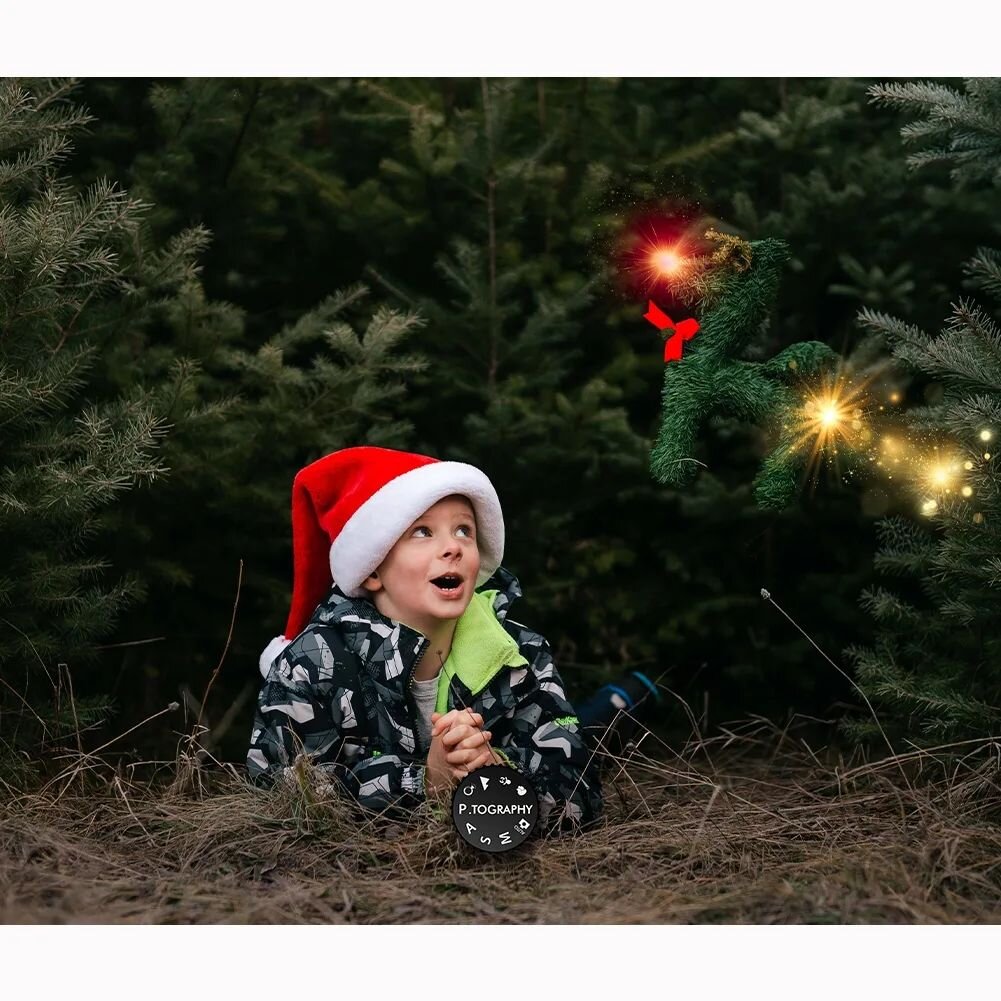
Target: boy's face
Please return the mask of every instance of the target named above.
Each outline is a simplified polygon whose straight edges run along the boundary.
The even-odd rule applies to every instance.
[[[481,565],[473,507],[464,497],[453,495],[439,501],[412,523],[395,544],[375,573],[362,582],[382,615],[406,624],[428,636],[434,635],[445,621],[458,619],[470,604]],[[463,582],[452,592],[443,591],[430,581],[450,572],[460,575]]]

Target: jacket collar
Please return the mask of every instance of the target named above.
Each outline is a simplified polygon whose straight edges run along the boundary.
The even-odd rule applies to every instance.
[[[515,640],[502,626],[513,602],[523,594],[517,577],[501,565],[488,580],[477,589],[457,624],[451,652],[446,664],[449,677],[457,676],[473,694],[480,690],[501,666],[527,664]],[[383,615],[369,598],[348,598],[335,583],[324,600],[315,611],[310,622],[338,625],[346,647],[373,676],[388,683],[401,683],[428,645],[428,639],[417,630]]]

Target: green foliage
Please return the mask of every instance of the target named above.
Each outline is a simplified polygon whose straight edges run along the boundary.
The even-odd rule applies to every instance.
[[[54,659],[71,664],[78,687],[103,692],[108,681],[97,640],[107,636],[128,609],[125,626],[168,635],[169,645],[145,660],[145,678],[171,677],[171,697],[179,681],[197,685],[219,656],[203,634],[173,624],[201,620],[207,633],[212,611],[231,605],[239,560],[246,562],[241,606],[252,616],[287,602],[286,576],[266,564],[284,568],[291,474],[301,465],[347,443],[400,444],[410,425],[392,413],[409,377],[424,368],[422,358],[400,351],[401,342],[424,322],[415,314],[377,306],[365,317],[366,286],[356,283],[332,294],[255,345],[247,344],[244,309],[207,296],[200,277],[211,234],[200,224],[173,234],[158,246],[142,213],[148,207],[100,178],[80,192],[53,172],[55,161],[69,152],[65,133],[89,119],[66,102],[69,84],[23,85],[9,80],[0,93],[0,172],[10,179],[0,211],[0,244],[8,251],[0,263],[0,416],[5,436],[0,481],[0,544],[8,558],[0,572],[0,657],[5,741],[50,741],[65,735],[65,728],[44,715]],[[107,698],[82,692],[76,704],[80,725],[87,727],[87,705],[110,706]],[[119,679],[138,648],[126,641]],[[109,587],[102,579],[110,567],[125,575]],[[154,488],[129,492],[139,482]]]
[[[830,368],[840,359],[825,345],[813,341],[794,345],[766,363],[745,361],[740,356],[774,302],[788,249],[781,240],[770,239],[750,243],[751,266],[720,278],[709,307],[701,314],[701,327],[695,339],[685,349],[681,361],[665,364],[661,429],[651,455],[651,471],[659,481],[679,486],[694,478],[696,462],[691,456],[700,427],[711,414],[722,413],[744,420],[772,426],[777,432],[778,442],[765,458],[755,483],[755,497],[763,507],[780,509],[790,503],[798,491],[798,474],[804,463],[804,453],[795,449],[794,434],[781,430],[798,403],[795,394],[782,380],[801,379]]]
[[[906,143],[930,147],[907,156],[907,164],[914,169],[935,163],[952,164],[951,177],[959,183],[986,180],[1001,184],[1001,78],[972,78],[964,81],[965,93],[948,86],[930,82],[897,82],[872,86],[868,92],[876,102],[923,113],[927,116],[901,128],[901,136]]]
[[[54,172],[69,151],[72,132],[89,119],[66,102],[70,86],[62,81],[42,82],[33,88],[11,79],[0,83],[0,272],[0,418],[3,435],[3,458],[0,470],[0,547],[6,556],[0,575],[0,668],[6,673],[38,672],[38,662],[81,651],[110,630],[124,606],[140,594],[135,580],[125,578],[109,586],[100,579],[108,564],[89,547],[105,513],[123,491],[153,479],[164,468],[157,452],[166,426],[144,393],[100,401],[81,399],[117,302],[130,294],[119,259],[122,245],[137,227],[141,205],[107,182],[96,183],[80,193]]]
[[[68,102],[69,81],[0,81],[0,365],[0,423],[3,444],[0,465],[0,611],[0,769],[15,779],[26,767],[22,748],[66,735],[71,707],[77,728],[99,721],[111,707],[104,699],[90,697],[53,706],[48,664],[61,657],[94,657],[93,643],[112,629],[125,607],[142,596],[138,581],[127,576],[108,584],[103,573],[110,565],[93,545],[107,512],[123,492],[152,480],[164,469],[158,451],[167,426],[142,391],[103,400],[86,399],[83,394],[118,302],[130,296],[119,254],[137,228],[142,205],[104,180],[80,191],[56,172],[70,152],[72,135],[90,118]]]
[[[380,306],[366,310],[368,289],[358,283],[334,294],[254,348],[247,347],[242,311],[206,300],[198,287],[189,288],[159,316],[134,359],[108,359],[120,376],[172,387],[164,403],[176,429],[163,453],[171,475],[156,491],[119,507],[115,524],[113,557],[148,582],[149,601],[129,617],[132,637],[163,637],[155,652],[133,647],[121,654],[127,669],[138,663],[155,678],[167,678],[173,692],[183,683],[196,690],[216,665],[237,590],[241,559],[244,565],[239,596],[240,629],[231,648],[235,660],[253,664],[262,647],[260,625],[289,603],[291,478],[301,466],[326,453],[351,444],[366,443],[403,447],[411,427],[396,411],[407,384],[427,363],[400,347],[424,322],[417,316]]]
[[[1001,331],[990,311],[969,298],[960,298],[940,334],[929,335],[914,324],[865,308],[859,321],[887,343],[895,358],[939,387],[938,400],[908,412],[912,425],[923,432],[934,431],[950,442],[968,468],[963,479],[973,490],[969,497],[946,498],[924,525],[897,517],[880,524],[876,569],[897,579],[893,589],[879,585],[864,590],[862,604],[878,624],[875,644],[849,647],[860,683],[897,728],[933,741],[997,731],[1001,721],[1001,630],[997,612],[1001,589],[1001,476],[993,449],[1001,430]],[[905,138],[925,138],[942,144],[937,153],[910,158],[915,167],[943,158],[960,164],[951,174],[956,181],[987,176],[1000,183],[997,140],[972,135],[977,129],[996,130],[998,91],[997,81],[967,81],[968,94],[931,84],[897,84],[871,88],[874,96],[909,108],[917,106],[928,112],[928,119],[904,129]],[[969,286],[993,298],[995,316],[1001,296],[1001,254],[982,247],[964,269]]]
[[[155,265],[134,275],[127,303],[90,372],[89,402],[144,387],[173,425],[155,488],[121,496],[102,556],[145,581],[148,600],[127,610],[113,639],[137,645],[109,648],[89,684],[97,692],[113,678],[115,696],[137,718],[159,710],[182,683],[199,692],[224,648],[241,558],[245,567],[233,639],[206,712],[211,723],[255,681],[258,651],[283,623],[289,599],[288,489],[295,470],[327,449],[369,441],[475,462],[498,484],[508,523],[506,562],[525,583],[526,605],[517,616],[548,634],[575,697],[624,667],[639,666],[653,677],[673,665],[667,684],[712,713],[824,711],[845,692],[799,635],[762,613],[758,589],[767,585],[826,650],[872,628],[855,598],[869,581],[873,523],[852,489],[826,486],[776,515],[760,511],[749,488],[771,443],[752,422],[722,416],[707,420],[698,444],[703,473],[682,488],[651,482],[648,457],[658,424],[663,362],[655,334],[641,319],[646,300],[621,295],[600,248],[622,235],[633,210],[697,203],[706,219],[751,241],[780,235],[793,254],[770,316],[750,337],[744,359],[762,363],[809,339],[847,356],[855,346],[858,305],[913,318],[937,310],[957,278],[948,269],[972,238],[986,243],[994,206],[980,191],[911,185],[889,114],[864,103],[868,81],[736,79],[392,79],[386,80],[91,80],[82,86],[99,123],[78,145],[73,177],[86,186],[107,175],[151,204],[128,262],[133,271],[183,237],[190,250],[157,287]],[[362,281],[400,311],[384,328],[379,306],[351,293]],[[226,754],[242,756],[246,735],[234,724]]]

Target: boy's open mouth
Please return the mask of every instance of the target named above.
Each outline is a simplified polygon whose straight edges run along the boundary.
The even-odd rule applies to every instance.
[[[441,595],[448,597],[454,597],[459,595],[462,591],[464,582],[460,575],[452,573],[448,573],[431,580],[430,582]]]

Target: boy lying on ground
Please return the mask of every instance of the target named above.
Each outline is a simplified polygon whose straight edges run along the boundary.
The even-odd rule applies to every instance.
[[[364,808],[387,813],[409,812],[430,798],[439,811],[457,782],[483,764],[504,763],[530,778],[539,796],[539,831],[587,827],[601,816],[602,798],[597,762],[581,731],[545,638],[507,617],[511,603],[522,594],[517,578],[501,566],[505,525],[497,494],[486,475],[474,466],[386,448],[362,446],[331,453],[301,470],[293,483],[294,594],[285,634],[272,640],[261,657],[262,685],[247,760],[250,777],[260,784],[287,776],[299,752],[348,791]]]

